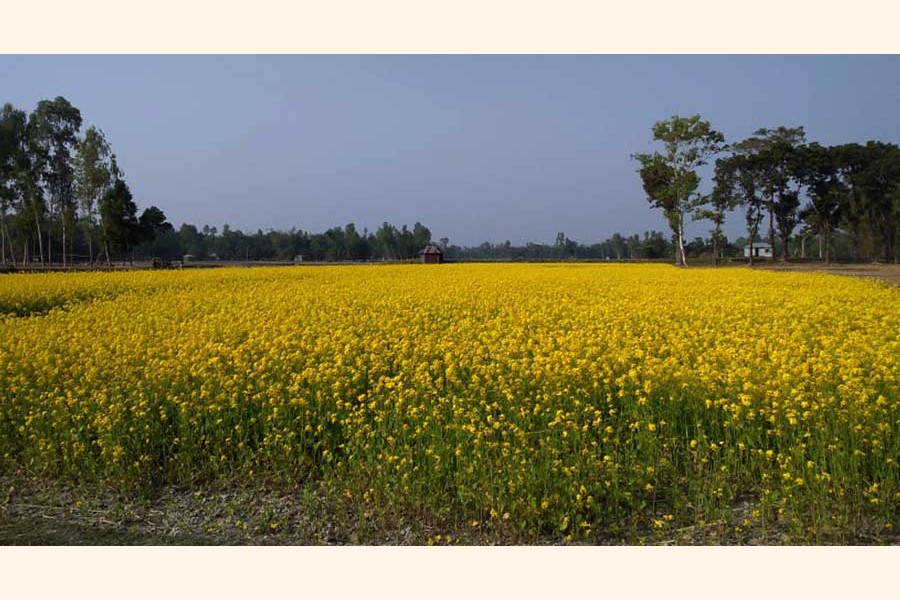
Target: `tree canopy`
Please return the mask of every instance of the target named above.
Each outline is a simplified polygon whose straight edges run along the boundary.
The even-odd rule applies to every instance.
[[[91,125],[81,134],[83,121],[79,109],[62,96],[49,100],[41,100],[30,114],[6,104],[0,110],[0,259],[5,264],[60,264],[64,267],[76,260],[94,261],[93,240],[102,239],[107,262],[111,260],[111,252],[125,260],[137,245],[167,231],[165,215],[157,208],[148,209],[140,218],[136,216],[137,208],[108,142],[101,130]]]
[[[684,232],[685,214],[700,201],[698,194],[700,178],[696,170],[707,163],[709,159],[724,149],[724,136],[698,115],[684,117],[676,115],[667,120],[657,122],[653,127],[653,139],[663,143],[664,152],[638,153],[632,156],[640,165],[638,172],[642,180],[644,190],[652,207],[662,209],[675,238],[676,264],[686,266]]]

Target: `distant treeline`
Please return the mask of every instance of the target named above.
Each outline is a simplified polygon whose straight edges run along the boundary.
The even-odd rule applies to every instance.
[[[140,258],[156,257],[168,260],[180,259],[186,255],[200,259],[239,260],[257,261],[262,260],[290,261],[301,255],[305,261],[339,261],[402,260],[416,258],[421,250],[432,241],[430,229],[418,222],[410,230],[405,224],[399,228],[385,222],[374,234],[365,229],[359,232],[353,223],[343,227],[332,227],[324,232],[314,233],[295,228],[287,231],[273,230],[244,233],[225,224],[221,231],[207,225],[200,229],[191,224],[183,224],[179,229],[162,232],[153,239],[136,248],[135,255]]]
[[[518,246],[508,241],[498,244],[486,242],[476,246],[462,246],[451,244],[448,238],[433,241],[430,229],[418,222],[410,229],[405,224],[399,228],[386,222],[374,232],[359,231],[354,224],[331,228],[319,234],[294,228],[288,231],[269,230],[246,233],[226,225],[221,230],[207,225],[201,228],[186,223],[177,230],[168,230],[135,248],[135,256],[142,259],[155,257],[175,261],[186,255],[199,259],[256,261],[263,260],[290,261],[301,255],[305,261],[354,261],[414,259],[425,245],[433,243],[441,248],[447,260],[534,260],[611,259],[618,260],[671,258],[674,253],[674,245],[662,232],[652,231],[627,236],[617,233],[600,243],[584,244],[570,239],[563,233],[559,233],[554,244],[529,243]],[[689,255],[697,257],[709,252],[710,240],[696,238],[687,244]],[[725,241],[725,256],[738,256],[742,247]]]
[[[306,261],[366,261],[415,259],[426,244],[433,243],[443,250],[445,258],[452,261],[507,260],[541,261],[546,260],[639,260],[672,259],[675,255],[675,245],[669,237],[658,231],[647,231],[642,234],[623,235],[618,232],[600,242],[588,244],[577,242],[560,233],[553,244],[531,243],[516,246],[509,241],[498,243],[485,242],[475,246],[462,246],[450,243],[448,238],[433,240],[429,228],[417,222],[411,230],[405,225],[399,227],[386,223],[373,233],[364,229],[360,232],[353,223],[343,227],[333,227],[319,234],[294,228],[287,231],[271,230],[246,233],[226,225],[220,230],[216,227],[185,224],[178,229],[168,229],[134,248],[134,257],[143,260],[158,258],[166,260],[180,260],[186,255],[202,260],[245,261],[291,261],[300,256]],[[823,237],[805,230],[790,238],[788,249],[789,256],[795,258],[824,258],[824,242]],[[691,258],[711,259],[713,250],[712,237],[695,237],[685,244],[686,255]],[[732,242],[722,234],[717,248],[720,258],[743,258],[747,239],[739,236]],[[855,260],[853,240],[847,234],[839,233],[832,237],[833,256],[840,260]],[[776,238],[775,255],[780,253],[780,243]]]
[[[449,239],[433,240],[430,229],[418,222],[410,229],[405,225],[398,227],[384,222],[374,233],[364,229],[360,232],[354,224],[331,228],[321,234],[295,229],[285,231],[269,230],[248,234],[225,225],[221,231],[208,225],[200,229],[190,224],[184,224],[177,230],[165,230],[135,249],[135,256],[142,258],[158,257],[168,260],[181,259],[185,254],[200,259],[239,260],[269,260],[290,261],[301,255],[305,261],[413,260],[425,245],[434,244],[441,247],[447,260],[548,260],[571,259],[654,259],[672,257],[673,247],[661,232],[649,231],[642,236],[615,234],[603,242],[587,245],[571,240],[563,233],[558,234],[555,245],[529,243],[523,246],[514,246],[508,241],[498,244],[486,242],[477,246],[467,247],[451,244]],[[706,241],[698,239],[688,245],[698,256],[706,250]],[[740,249],[731,247],[736,254]]]

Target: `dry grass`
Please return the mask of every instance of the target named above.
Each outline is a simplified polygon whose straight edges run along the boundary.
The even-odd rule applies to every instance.
[[[800,262],[796,263],[757,263],[754,268],[777,271],[790,272],[807,272],[811,271],[839,275],[878,279],[894,285],[900,286],[900,264],[864,263],[835,263],[828,265],[817,262]]]

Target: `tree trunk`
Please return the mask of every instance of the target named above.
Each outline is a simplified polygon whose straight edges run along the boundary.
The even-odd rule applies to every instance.
[[[684,217],[683,213],[679,212],[679,218],[677,228],[677,234],[676,239],[677,243],[676,254],[676,265],[678,266],[687,267],[684,245],[684,232],[683,223]]]
[[[92,233],[89,221],[85,223],[85,234],[87,239],[89,252],[89,262],[90,268],[93,268],[92,238]]]
[[[775,240],[774,217],[774,196],[770,199],[769,214],[769,222],[768,239],[771,249],[770,261],[773,263],[777,261],[774,242]]]
[[[882,228],[883,250],[884,262],[887,263],[891,262],[894,253],[893,250],[892,227],[890,221],[887,226]]]
[[[12,237],[9,234],[8,226],[3,225],[6,231],[5,240],[8,245],[10,252],[11,259],[14,267],[17,267],[17,260],[15,254],[15,250],[14,250]]]
[[[3,240],[0,244],[3,249],[3,264],[6,264],[7,260],[6,255],[6,249],[8,245],[10,252],[10,256],[13,266],[17,268],[17,261],[13,245],[12,237],[10,236],[8,226],[5,217],[5,213],[0,213],[0,228],[2,228],[2,236]]]
[[[62,262],[64,270],[67,266],[66,253],[66,245],[67,239],[66,232],[66,220],[65,209],[62,212]]]
[[[40,256],[41,264],[44,265],[43,245],[42,236],[38,212],[37,211],[37,206],[34,198],[32,195],[32,200],[33,212],[35,217],[35,221],[38,239],[38,244],[40,251]],[[26,247],[27,249],[27,242]]]
[[[714,235],[712,242],[713,265],[716,267],[719,265],[718,246],[718,239],[716,235]]]
[[[8,235],[7,234],[7,238],[11,255],[14,267],[17,267],[17,261],[14,250],[12,238]]]

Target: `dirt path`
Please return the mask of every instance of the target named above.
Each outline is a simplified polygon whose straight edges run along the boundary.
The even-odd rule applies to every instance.
[[[859,277],[874,278],[896,285],[900,287],[900,265],[894,264],[860,263],[826,265],[822,263],[789,263],[787,264],[765,264],[759,265],[755,268],[777,271],[794,272],[812,271],[840,275]]]

